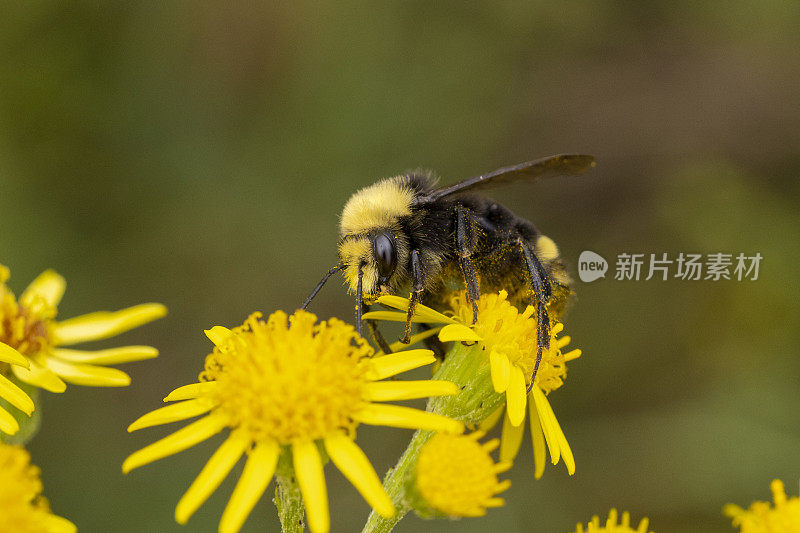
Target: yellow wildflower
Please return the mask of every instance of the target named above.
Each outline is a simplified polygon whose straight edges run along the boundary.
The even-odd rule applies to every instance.
[[[630,514],[627,512],[623,512],[621,521],[618,523],[618,514],[616,509],[611,509],[605,524],[601,525],[599,516],[593,516],[591,522],[589,522],[586,528],[579,522],[575,533],[648,533],[649,520],[645,518],[641,520],[635,530],[630,526]]]
[[[558,321],[551,326],[550,348],[542,352],[542,358],[531,391],[527,390],[537,354],[537,321],[533,305],[521,312],[507,300],[507,291],[483,295],[478,302],[478,321],[472,325],[472,305],[463,290],[452,298],[451,317],[419,304],[413,321],[440,326],[439,337],[441,341],[476,342],[491,368],[491,379],[495,391],[506,395],[506,405],[498,409],[480,425],[480,429],[487,431],[504,418],[500,456],[501,461],[511,461],[516,456],[523,436],[526,404],[528,408],[534,453],[536,478],[540,478],[544,472],[546,450],[549,450],[552,464],[557,464],[562,457],[570,475],[575,472],[575,464],[573,454],[546,396],[563,385],[566,374],[566,363],[580,357],[581,350],[562,351],[571,340],[568,336],[559,337],[564,325]],[[366,314],[365,318],[399,321],[404,321],[409,300],[394,296],[382,296],[377,302],[401,311],[377,311]]]
[[[770,488],[773,495],[774,507],[767,502],[756,501],[746,510],[734,504],[729,504],[724,507],[724,514],[731,518],[734,526],[740,528],[741,533],[800,533],[800,497],[794,497],[788,498],[782,481],[776,479],[771,482]]]
[[[0,443],[0,531],[19,533],[73,533],[78,530],[70,521],[51,513],[47,499],[41,495],[43,488],[40,478],[40,469],[30,464],[30,455],[26,450],[18,446],[13,446]]]
[[[127,386],[130,382],[129,375],[119,370],[105,366],[157,357],[157,349],[147,346],[129,346],[96,351],[68,349],[62,347],[84,342],[109,338],[166,315],[166,309],[163,305],[154,303],[143,304],[113,312],[96,312],[61,321],[56,321],[57,307],[65,291],[66,283],[63,277],[51,270],[44,271],[26,288],[18,301],[6,285],[10,270],[0,264],[0,396],[10,404],[29,415],[34,411],[34,403],[28,395],[8,378],[12,373],[18,380],[52,392],[64,392],[67,383],[91,386]],[[12,414],[0,407],[0,431],[12,435],[19,430],[18,422]]]
[[[205,332],[215,346],[197,383],[178,388],[164,399],[181,402],[150,412],[131,424],[129,431],[191,418],[206,413],[204,417],[129,456],[122,465],[125,472],[181,451],[207,439],[227,427],[232,430],[181,499],[176,508],[176,521],[184,524],[218,486],[242,456],[248,454],[244,470],[222,516],[219,528],[220,532],[237,532],[270,482],[281,454],[291,453],[294,470],[304,500],[309,526],[313,533],[326,533],[329,529],[328,501],[319,446],[323,446],[328,456],[379,514],[390,517],[395,509],[365,454],[354,442],[356,428],[360,423],[461,433],[464,425],[448,418],[403,406],[378,403],[383,402],[455,394],[458,387],[447,381],[381,381],[385,378],[435,362],[430,350],[413,350],[376,357],[366,341],[349,325],[336,319],[317,323],[315,315],[301,310],[290,317],[278,310],[264,322],[256,312],[242,326],[229,330],[219,325]]]
[[[421,447],[417,461],[414,482],[414,489],[421,497],[425,505],[434,511],[452,517],[484,516],[487,508],[503,506],[504,502],[498,495],[509,487],[511,482],[507,480],[500,482],[497,475],[509,469],[512,464],[505,462],[495,463],[490,454],[494,450],[499,446],[499,439],[494,439],[481,445],[478,440],[486,434],[482,432],[475,432],[469,435],[449,435],[437,433]],[[427,514],[427,509],[418,510],[423,516]]]

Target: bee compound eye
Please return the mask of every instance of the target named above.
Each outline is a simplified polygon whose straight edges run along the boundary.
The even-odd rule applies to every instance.
[[[374,252],[377,263],[379,276],[384,280],[390,277],[396,268],[397,258],[396,247],[393,239],[389,236],[385,234],[379,234],[374,241]]]

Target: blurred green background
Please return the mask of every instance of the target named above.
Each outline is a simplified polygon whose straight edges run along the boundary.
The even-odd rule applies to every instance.
[[[238,325],[252,310],[294,309],[335,259],[338,211],[351,193],[376,179],[421,166],[437,170],[446,182],[511,163],[564,151],[594,153],[599,165],[587,176],[507,187],[494,195],[555,239],[573,269],[582,250],[594,250],[612,261],[620,253],[760,253],[764,256],[758,281],[616,281],[576,282],[577,299],[566,319],[567,331],[585,355],[571,366],[567,384],[549,397],[577,457],[577,473],[570,478],[561,464],[535,482],[528,436],[514,470],[507,505],[480,519],[431,523],[409,516],[396,531],[565,532],[614,506],[648,517],[655,532],[732,531],[721,505],[769,498],[769,481],[779,476],[796,495],[800,464],[798,228],[800,224],[800,9],[794,0],[653,3],[636,1],[331,3],[91,2],[5,2],[0,20],[0,262],[12,268],[11,286],[18,294],[39,271],[52,266],[67,277],[69,284],[59,317],[159,300],[171,309],[167,318],[95,347],[150,342],[163,352],[159,359],[125,366],[134,383],[124,390],[70,386],[64,395],[43,394],[44,427],[30,446],[55,512],[71,519],[85,532],[214,531],[236,476],[232,476],[184,528],[173,522],[173,507],[219,441],[215,440],[125,476],[119,470],[124,456],[176,428],[125,433],[126,424],[159,404],[166,391],[195,379],[210,345],[201,331],[213,324]],[[334,531],[359,531],[369,509],[332,466],[327,467]],[[395,462],[411,432],[362,427],[358,438],[381,475]],[[352,303],[338,282],[322,291],[313,308],[321,316],[351,317]],[[265,496],[243,531],[278,531],[274,508]]]

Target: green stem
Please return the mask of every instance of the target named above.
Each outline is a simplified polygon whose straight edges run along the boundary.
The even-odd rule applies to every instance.
[[[282,464],[287,462],[286,456],[291,454],[283,453],[277,470],[276,481],[275,498],[274,502],[278,511],[278,515],[281,523],[283,533],[302,533],[304,530],[304,506],[301,492],[291,464],[291,460],[288,460],[288,465]]]
[[[465,346],[460,343],[454,343],[444,362],[432,379],[450,381],[460,386],[461,390],[457,395],[429,399],[427,411],[463,421],[467,426],[475,426],[504,404],[505,396],[495,393],[491,381],[488,358],[479,345]],[[384,488],[395,504],[396,514],[387,520],[372,510],[362,533],[389,533],[394,527],[412,508],[409,496],[405,490],[413,474],[420,448],[434,434],[429,431],[417,431],[395,466],[387,475],[384,481]]]

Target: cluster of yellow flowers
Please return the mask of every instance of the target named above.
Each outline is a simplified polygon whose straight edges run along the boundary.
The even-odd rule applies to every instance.
[[[551,318],[551,339],[531,383],[537,348],[538,318],[532,306],[519,310],[503,291],[482,296],[478,304],[478,320],[473,323],[473,307],[464,292],[453,294],[449,309],[437,310],[418,304],[413,320],[427,325],[427,332],[412,337],[413,343],[436,334],[440,343],[452,343],[442,363],[431,350],[395,344],[391,353],[376,352],[350,325],[335,318],[322,322],[309,312],[253,314],[239,327],[214,326],[204,332],[213,345],[196,382],[180,386],[165,396],[164,405],[130,423],[128,432],[193,419],[182,428],[131,454],[121,466],[124,473],[182,451],[224,432],[225,437],[176,505],[175,520],[184,525],[244,457],[244,467],[219,521],[219,532],[238,533],[274,477],[276,481],[276,504],[285,532],[307,524],[312,533],[327,533],[331,528],[324,468],[329,459],[374,510],[363,531],[388,532],[410,510],[424,518],[478,517],[505,503],[500,496],[512,484],[499,478],[514,462],[523,438],[526,414],[531,433],[535,479],[544,475],[548,453],[553,466],[563,461],[570,476],[576,471],[574,455],[547,397],[565,384],[567,365],[581,356],[580,349],[567,350],[570,341],[557,317]],[[7,287],[8,268],[0,266],[0,437],[28,441],[34,432],[37,389],[60,393],[70,384],[98,386],[126,386],[131,378],[109,365],[156,357],[158,352],[150,346],[130,346],[94,351],[63,347],[106,338],[162,317],[167,311],[161,304],[144,304],[113,312],[97,312],[57,322],[57,307],[65,289],[64,279],[53,271],[43,272],[17,299]],[[73,523],[50,512],[37,471],[24,448],[0,443],[0,531],[62,533],[77,531]],[[747,510],[729,504],[724,511],[744,533],[800,532],[800,499],[787,497],[780,481],[773,482],[774,506],[758,501]],[[404,454],[382,482],[356,438],[360,424],[416,430]],[[578,523],[576,533],[648,533],[649,522],[645,517],[634,529],[629,513],[612,510],[603,524],[597,515],[585,527]],[[367,320],[405,321],[409,300],[385,295],[377,300],[388,310],[366,313]],[[432,380],[399,380],[397,376],[420,367],[432,368]],[[425,411],[387,402],[428,399]],[[481,441],[502,420],[500,437]]]

